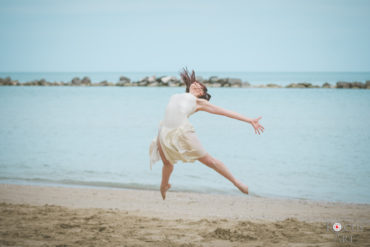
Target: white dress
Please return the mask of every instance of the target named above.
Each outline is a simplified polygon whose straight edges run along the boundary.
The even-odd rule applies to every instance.
[[[168,161],[173,164],[180,160],[183,162],[194,162],[201,157],[202,157],[207,153],[201,144],[196,135],[194,128],[187,118],[194,113],[196,109],[196,97],[190,93],[179,93],[172,95],[166,108],[164,119],[160,121],[158,133],[159,140],[164,154]],[[150,162],[150,169],[157,161],[161,160],[157,144],[157,137],[152,140],[149,148]]]

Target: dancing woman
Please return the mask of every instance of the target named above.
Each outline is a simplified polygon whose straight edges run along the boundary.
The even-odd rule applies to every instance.
[[[170,176],[174,168],[174,164],[180,160],[183,162],[194,162],[197,160],[209,167],[213,169],[233,183],[241,192],[248,194],[248,187],[234,177],[223,162],[215,158],[206,152],[196,135],[194,128],[188,120],[189,116],[196,112],[201,111],[224,116],[246,122],[252,125],[256,134],[264,131],[264,127],[258,123],[262,116],[255,119],[248,118],[236,112],[230,111],[209,103],[211,95],[207,93],[207,87],[197,80],[193,69],[191,76],[186,68],[180,74],[186,86],[186,92],[172,95],[166,108],[164,118],[160,123],[157,137],[152,140],[149,151],[150,159],[150,169],[154,163],[161,159],[163,163],[162,172],[162,180],[160,190],[163,200],[165,200],[167,190],[171,188],[169,181]]]

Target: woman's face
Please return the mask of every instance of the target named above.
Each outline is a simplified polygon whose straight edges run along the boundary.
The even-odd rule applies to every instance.
[[[198,97],[203,95],[204,94],[203,87],[196,81],[190,85],[189,92],[193,94],[194,96]]]

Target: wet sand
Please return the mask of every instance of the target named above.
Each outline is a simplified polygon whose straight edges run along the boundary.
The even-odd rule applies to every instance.
[[[296,199],[281,199],[254,197],[241,194],[240,196],[228,195],[217,195],[169,191],[164,202],[159,191],[93,188],[0,184],[0,246],[347,246],[370,246],[370,204],[339,203]],[[340,222],[345,228],[337,234],[331,229],[334,222]]]

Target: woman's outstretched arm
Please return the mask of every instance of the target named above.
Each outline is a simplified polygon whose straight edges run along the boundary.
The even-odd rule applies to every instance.
[[[260,129],[263,133],[264,127],[258,123],[258,121],[263,117],[259,117],[255,119],[248,118],[236,112],[224,109],[218,106],[214,105],[210,103],[206,100],[197,98],[196,103],[197,103],[197,107],[196,111],[205,111],[213,114],[222,115],[231,118],[246,122],[251,124],[255,130],[255,134],[260,134]]]

